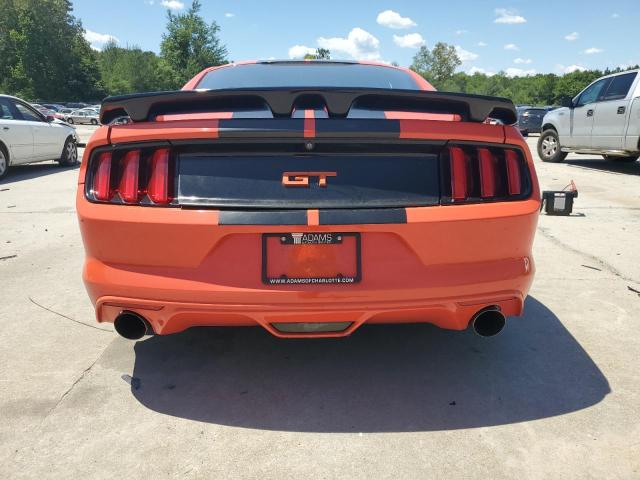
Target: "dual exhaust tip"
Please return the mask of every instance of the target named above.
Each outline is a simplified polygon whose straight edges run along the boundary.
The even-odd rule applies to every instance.
[[[499,334],[503,329],[507,320],[498,307],[492,306],[479,311],[471,318],[470,325],[476,334],[483,337],[490,337]],[[129,311],[124,311],[115,318],[114,326],[117,333],[123,337],[130,340],[137,340],[146,335],[150,335],[154,333],[152,328],[147,320],[139,314]]]
[[[137,340],[146,335],[151,335],[154,333],[152,328],[146,319],[139,314],[129,311],[122,311],[116,318],[114,322],[114,327],[117,333],[123,337],[130,340]]]
[[[504,315],[497,306],[492,306],[479,311],[472,317],[470,324],[474,332],[481,337],[490,337],[499,334],[503,329],[506,323],[506,319]]]

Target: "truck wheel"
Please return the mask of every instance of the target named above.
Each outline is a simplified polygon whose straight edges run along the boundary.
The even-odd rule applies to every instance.
[[[557,163],[561,162],[566,158],[567,154],[566,152],[562,152],[557,132],[554,130],[549,129],[544,131],[540,136],[537,145],[538,154],[542,161],[546,162]]]
[[[633,156],[621,156],[603,155],[604,159],[608,161],[618,162],[623,163],[632,163],[636,161],[639,157],[637,155]]]

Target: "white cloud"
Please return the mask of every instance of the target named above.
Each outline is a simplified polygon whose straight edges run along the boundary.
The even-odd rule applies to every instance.
[[[119,39],[113,35],[107,34],[103,34],[86,29],[84,35],[85,39],[89,42],[94,50],[101,50],[101,48],[104,44],[112,41],[118,44]]]
[[[571,73],[577,71],[584,71],[588,70],[584,67],[579,65],[574,64],[566,67],[563,67],[562,70],[563,73]]]
[[[533,60],[529,59],[525,59],[521,58],[517,57],[519,58],[514,59],[514,63],[517,64],[531,64]]]
[[[299,59],[304,58],[305,55],[310,54],[315,54],[317,49],[312,48],[302,45],[294,45],[293,47],[289,48],[288,53],[290,59]]]
[[[519,47],[515,44],[511,43],[509,44],[505,44],[504,47],[505,50],[518,51],[519,51]]]
[[[459,58],[462,62],[466,62],[476,60],[479,56],[478,54],[468,51],[464,49],[460,46],[456,45],[455,48],[457,54]]]
[[[592,47],[585,50],[584,53],[589,55],[594,54],[601,53],[605,50],[599,48],[593,47]]]
[[[518,68],[507,68],[505,71],[506,76],[510,77],[525,76],[535,75],[537,73],[535,69],[531,69],[527,70]]]
[[[379,40],[368,32],[358,27],[354,27],[349,33],[346,38],[338,37],[325,38],[320,36],[317,40],[319,46],[330,50],[333,58],[338,58],[343,55],[356,59],[375,60],[380,59],[380,54],[379,50],[380,44]]]
[[[403,36],[393,35],[393,40],[396,45],[402,48],[418,48],[426,43],[423,38],[419,33],[411,33]]]
[[[398,13],[392,10],[387,10],[378,14],[377,19],[377,23],[383,26],[395,29],[404,29],[417,26],[417,25],[411,18],[407,17],[403,17]]]
[[[228,12],[223,15],[227,18],[231,18],[235,17],[235,14],[233,13]]]
[[[468,30],[462,29],[460,29],[455,31],[455,34],[459,36],[459,35],[463,35],[468,33]]]
[[[574,41],[578,39],[579,37],[579,33],[577,32],[572,32],[563,37],[568,41]]]
[[[481,41],[477,43],[477,46],[481,47],[485,47],[489,45],[488,44],[482,41]]]
[[[495,75],[495,72],[489,71],[479,67],[473,66],[467,72],[468,75],[473,75],[476,73],[483,74],[487,76],[491,76]]]
[[[613,13],[611,16],[611,18],[616,19],[620,17],[621,16],[617,13]]]
[[[527,20],[523,16],[517,15],[516,11],[503,8],[496,8],[495,11],[496,17],[493,23],[504,24],[519,24],[526,23]]]
[[[144,3],[151,6],[155,4],[154,0],[145,0]]]
[[[184,9],[184,3],[178,0],[161,0],[161,5],[171,10],[180,10]]]

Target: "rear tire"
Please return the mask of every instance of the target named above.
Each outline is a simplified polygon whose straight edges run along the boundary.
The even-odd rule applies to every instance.
[[[77,146],[75,142],[72,137],[68,137],[64,145],[63,150],[59,162],[60,166],[67,167],[75,165],[78,163],[78,159]]]
[[[8,154],[3,145],[0,145],[0,179],[5,178],[9,171],[9,159]]]
[[[67,123],[72,124],[74,124],[74,122],[73,118],[68,118],[67,121]]]
[[[543,162],[558,163],[563,161],[567,157],[567,152],[562,152],[557,131],[550,129],[542,132],[537,143],[537,150],[539,156]]]
[[[632,163],[636,161],[640,157],[636,155],[632,156],[621,156],[603,155],[603,158],[608,161],[616,162],[621,163]]]
[[[97,120],[93,119],[91,121],[91,125],[98,125],[98,124]]]

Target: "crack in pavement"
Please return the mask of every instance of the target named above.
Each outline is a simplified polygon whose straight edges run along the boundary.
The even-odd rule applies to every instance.
[[[111,330],[100,328],[96,326],[79,321],[75,319],[64,314],[60,313],[45,306],[41,304],[36,301],[30,296],[26,297],[35,305],[49,312],[71,321],[84,326],[98,330],[107,332],[111,332]]]
[[[549,230],[544,227],[538,226],[537,229],[543,237],[549,240],[553,243],[571,252],[598,263],[603,269],[617,277],[628,282],[632,282],[636,284],[640,284],[640,281],[627,276],[599,257],[577,249],[563,242],[549,233]]]

